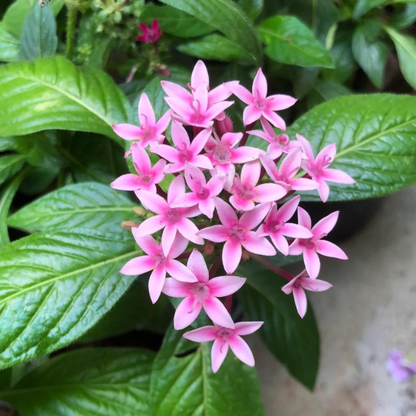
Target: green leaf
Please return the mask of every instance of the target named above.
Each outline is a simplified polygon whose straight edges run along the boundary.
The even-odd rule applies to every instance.
[[[397,29],[403,29],[408,27],[415,23],[416,19],[416,4],[407,4],[404,9],[396,13],[395,12],[389,22],[389,26],[393,27]]]
[[[202,38],[182,44],[178,45],[177,48],[180,52],[203,59],[223,61],[225,62],[238,61],[253,62],[252,56],[243,48],[237,44],[222,36],[217,34],[212,34]]]
[[[356,28],[353,35],[352,48],[353,54],[356,61],[376,87],[380,89],[383,85],[385,69],[389,48],[385,43],[379,40],[371,41],[367,40],[364,26],[362,25]]]
[[[37,59],[44,58],[53,57],[56,53],[58,42],[56,23],[53,13],[50,7],[41,7],[37,3],[29,12],[25,20],[20,40],[20,60],[24,60],[33,61]]]
[[[132,209],[135,205],[132,201],[117,191],[113,190],[108,186],[93,182],[79,184],[69,185],[45,195],[13,214],[8,220],[8,225],[25,230],[29,232],[79,228],[97,229],[116,232],[121,230],[120,225],[123,220],[136,219]]]
[[[385,26],[385,30],[393,41],[395,45],[398,56],[400,68],[403,75],[406,81],[416,90],[416,41],[414,37],[403,35],[391,28]]]
[[[3,18],[4,29],[18,37],[20,37],[24,24],[25,19],[29,12],[35,4],[38,5],[40,1],[36,0],[16,0],[7,10]],[[62,8],[64,3],[63,0],[51,0],[47,7],[51,8],[55,16],[59,13]]]
[[[185,12],[199,19],[208,25],[218,30],[231,40],[245,48],[257,61],[261,61],[261,48],[255,28],[250,20],[238,6],[232,0],[211,0],[208,2],[205,0],[161,0],[162,2]]]
[[[57,57],[29,62],[21,62],[0,66],[0,99],[2,103],[0,110],[0,137],[8,136],[23,135],[44,130],[59,129],[91,132],[95,132],[119,139],[113,132],[111,127],[114,123],[127,122],[131,109],[127,99],[110,77],[101,71],[77,67],[67,60],[61,57]]]
[[[25,177],[19,189],[20,192],[31,196],[39,194],[46,191],[49,187],[54,181],[57,177],[59,173],[59,167],[33,167],[30,172],[30,176]]]
[[[403,95],[381,94],[355,95],[340,97],[319,105],[302,116],[289,128],[287,133],[292,138],[297,131],[310,141],[315,152],[319,152],[325,146],[334,142],[337,147],[337,155],[331,168],[340,169],[346,172],[356,180],[355,185],[342,185],[330,183],[331,190],[329,200],[335,201],[371,198],[386,195],[416,183],[416,97]],[[305,199],[317,199],[315,193],[301,197]]]
[[[212,27],[204,23],[195,16],[195,17],[179,9],[169,6],[161,7],[149,2],[146,6],[141,16],[141,20],[147,24],[151,23],[154,18],[158,20],[162,31],[175,36],[185,38],[203,36],[213,31]]]
[[[131,236],[123,232],[113,233],[105,233],[94,230],[75,229],[75,230],[35,234],[12,243],[2,248],[0,252],[0,308],[1,314],[0,329],[2,336],[0,340],[0,368],[5,368],[47,354],[72,342],[83,334],[107,313],[133,282],[134,278],[129,276],[120,276],[119,269],[136,254]]]
[[[152,416],[210,416],[227,415],[250,416],[265,416],[261,400],[257,376],[255,370],[238,361],[230,351],[227,357],[217,374],[212,374],[210,354],[211,343],[199,345],[186,340],[182,336],[183,332],[175,331],[171,327],[166,334],[162,347],[156,357],[151,378],[150,391]],[[184,354],[198,347],[197,351],[189,354]]]
[[[369,11],[385,3],[387,1],[385,0],[358,0],[354,9],[353,14],[354,19],[356,19],[360,17]]]
[[[261,22],[258,29],[261,40],[266,44],[265,52],[271,59],[277,62],[305,67],[322,67],[333,68],[332,58],[326,49],[318,41],[308,27],[295,17],[291,16],[273,16]]]
[[[250,19],[255,20],[261,13],[263,9],[264,5],[264,0],[238,0],[238,3],[240,7],[246,14]]]
[[[7,62],[16,62],[19,58],[19,40],[14,36],[10,33],[5,30],[1,25],[0,27],[0,61]]]
[[[312,92],[308,96],[307,101],[309,109],[323,102],[328,101],[334,98],[341,96],[353,94],[350,90],[341,84],[332,81],[320,80],[314,85]]]
[[[0,156],[0,185],[4,183],[7,179],[11,177],[20,170],[23,165],[24,161],[24,156],[18,155],[6,155],[4,156]]]
[[[281,289],[287,281],[256,262],[252,261],[241,264],[239,270],[240,275],[248,277],[247,282],[238,293],[239,298],[242,303],[243,309],[249,320],[264,321],[263,327],[259,330],[261,336],[268,348],[273,354],[288,370],[294,377],[312,391],[315,385],[319,366],[320,346],[319,333],[312,309],[309,304],[307,313],[302,320],[296,310],[293,297],[283,293]]]
[[[11,389],[0,393],[0,399],[9,403],[25,416],[67,416],[72,415],[93,416],[130,416],[149,415],[148,392],[152,362],[154,356],[153,352],[139,349],[111,348],[94,349],[90,348],[72,351],[55,357],[29,373]]]

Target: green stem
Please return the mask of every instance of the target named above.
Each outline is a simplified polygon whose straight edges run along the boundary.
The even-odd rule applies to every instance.
[[[77,9],[75,6],[67,4],[67,15],[66,38],[66,56],[69,60],[72,56],[74,45],[76,25],[77,15]]]

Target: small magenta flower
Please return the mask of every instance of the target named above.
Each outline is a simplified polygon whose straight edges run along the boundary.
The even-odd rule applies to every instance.
[[[283,186],[276,184],[272,184],[268,183],[257,185],[260,179],[261,169],[261,165],[257,160],[243,165],[241,173],[241,179],[238,174],[235,176],[233,184],[231,188],[231,193],[233,194],[230,198],[230,202],[235,209],[241,211],[250,211],[255,207],[255,203],[259,203],[272,202],[282,198],[286,195],[287,191]]]
[[[151,147],[162,143],[165,137],[163,133],[165,132],[171,119],[171,114],[169,110],[156,122],[155,115],[151,104],[146,94],[147,93],[142,93],[138,107],[138,115],[140,123],[140,127],[126,123],[114,125],[112,126],[115,133],[122,138],[129,141],[137,141],[144,148],[149,145]],[[130,153],[130,150],[126,155],[127,157]]]
[[[243,112],[243,121],[245,125],[251,124],[263,117],[269,121],[270,123],[284,131],[286,129],[286,125],[283,119],[274,112],[277,111],[287,109],[295,104],[297,100],[295,98],[285,95],[274,95],[267,97],[268,83],[260,67],[252,84],[252,94],[244,87],[237,83],[229,83],[227,87],[241,100],[248,105]]]
[[[297,141],[290,141],[288,135],[284,134],[276,134],[272,126],[265,119],[261,118],[261,123],[264,131],[260,130],[247,131],[247,133],[261,138],[270,143],[267,149],[267,155],[273,160],[280,158],[283,153],[289,153],[295,149],[300,147],[300,143]]]
[[[260,154],[259,158],[270,178],[276,183],[285,187],[287,191],[304,191],[317,189],[320,185],[316,182],[307,178],[297,178],[296,175],[301,167],[302,159],[302,153],[301,149],[296,149],[285,157],[278,168],[276,164],[268,155]]]
[[[334,160],[336,155],[336,145],[332,144],[325,146],[319,153],[315,160],[313,151],[309,141],[299,134],[296,135],[296,136],[302,147],[307,159],[302,162],[302,166],[312,179],[319,184],[318,192],[323,202],[327,201],[329,194],[329,187],[325,181],[346,184],[351,184],[356,183],[354,179],[344,172],[340,170],[328,168]]]
[[[136,234],[138,237],[142,237],[153,234],[162,229],[163,229],[161,244],[165,256],[167,256],[174,242],[176,236],[178,232],[188,240],[196,244],[202,245],[203,241],[201,237],[197,236],[198,228],[189,218],[199,215],[201,213],[197,207],[191,208],[173,208],[172,204],[175,199],[185,194],[185,184],[182,176],[177,176],[171,183],[168,191],[167,200],[156,194],[146,191],[137,191],[137,196],[145,207],[151,211],[157,214],[141,223],[137,229]]]
[[[265,222],[259,228],[256,234],[259,236],[269,236],[277,249],[286,257],[289,253],[289,245],[285,237],[285,236],[295,238],[312,238],[313,236],[312,232],[308,229],[298,224],[287,223],[295,213],[300,201],[300,196],[297,196],[287,202],[278,209],[276,203],[273,203],[270,211],[266,217]]]
[[[239,220],[234,209],[218,197],[215,199],[217,212],[222,225],[216,225],[200,230],[198,235],[211,241],[218,243],[225,242],[222,253],[223,264],[225,271],[229,274],[233,273],[237,268],[241,260],[243,247],[250,252],[266,256],[272,256],[276,254],[275,249],[266,238],[257,236],[255,232],[251,230],[259,225],[266,215],[270,208],[270,204],[266,203],[258,205],[252,210],[243,214]]]
[[[234,329],[217,326],[206,326],[187,332],[183,335],[185,339],[200,343],[205,342],[214,341],[211,352],[211,361],[213,374],[217,372],[227,356],[229,346],[238,359],[249,366],[253,367],[256,364],[251,350],[247,343],[240,336],[252,334],[262,326],[264,322],[237,322]]]
[[[173,120],[171,129],[172,139],[174,143],[175,147],[163,144],[154,147],[151,151],[166,159],[173,164],[166,165],[165,173],[174,173],[183,171],[187,162],[203,169],[214,169],[208,157],[200,154],[207,142],[211,134],[211,129],[204,129],[195,137],[191,144],[188,134],[183,126],[177,122]]]
[[[216,277],[209,280],[209,273],[203,255],[198,251],[194,249],[190,256],[187,264],[190,271],[197,277],[198,281],[194,283],[187,283],[172,279],[167,279],[163,288],[163,293],[169,296],[177,298],[184,298],[177,308],[174,317],[174,327],[177,331],[183,329],[190,325],[198,316],[202,308],[204,309],[210,319],[216,324],[229,328],[234,328],[234,323],[229,313],[223,303],[216,298],[227,296],[234,293],[242,287],[247,279],[233,276],[226,276]]]
[[[322,219],[312,227],[311,223],[311,219],[309,215],[303,208],[299,207],[298,210],[298,223],[312,232],[313,236],[314,237],[305,239],[299,238],[293,241],[289,248],[289,255],[298,255],[303,254],[304,263],[309,276],[313,279],[316,279],[320,270],[320,262],[318,254],[347,261],[348,258],[344,251],[331,242],[321,239],[327,236],[334,227],[338,219],[339,211],[334,212]]]
[[[412,375],[416,373],[416,363],[411,363],[403,357],[403,356],[400,352],[396,350],[392,350],[389,355],[388,359],[386,362],[386,367],[388,371],[393,377],[395,381],[400,382],[406,381]]]
[[[204,175],[199,168],[187,163],[185,170],[185,177],[188,185],[192,192],[184,194],[173,201],[172,206],[174,208],[184,208],[198,205],[199,210],[210,219],[212,219],[215,207],[214,197],[220,194],[223,189],[226,178],[224,175],[218,174],[214,175],[207,183]]]
[[[156,193],[156,184],[160,183],[164,178],[164,169],[167,163],[163,160],[159,160],[152,168],[150,159],[146,151],[137,143],[133,143],[131,149],[133,164],[137,174],[124,174],[111,183],[112,188],[120,190],[129,191],[146,190],[153,193]]]
[[[325,291],[331,288],[333,286],[329,283],[318,279],[312,279],[307,277],[307,273],[308,272],[304,271],[295,277],[281,289],[287,295],[293,293],[295,304],[299,315],[302,319],[305,315],[307,310],[307,298],[305,292],[305,290],[317,292]]]
[[[139,27],[142,33],[142,34],[138,36],[136,40],[139,41],[147,43],[154,43],[161,37],[163,33],[159,28],[159,23],[157,19],[153,19],[151,25],[147,26],[146,24],[142,23],[139,24]]]
[[[120,273],[134,276],[143,274],[152,271],[148,284],[149,292],[152,303],[156,302],[160,296],[164,285],[167,272],[171,276],[181,281],[192,282],[198,281],[195,275],[184,265],[175,259],[185,251],[188,245],[188,241],[180,235],[176,236],[175,241],[167,256],[164,255],[161,247],[152,236],[139,237],[137,234],[137,228],[133,228],[132,233],[138,245],[147,255],[134,258],[125,264]]]

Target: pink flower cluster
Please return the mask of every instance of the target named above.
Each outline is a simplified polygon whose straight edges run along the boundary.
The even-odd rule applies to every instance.
[[[120,272],[127,275],[139,275],[150,272],[149,291],[152,302],[156,302],[162,293],[182,300],[175,312],[174,326],[178,331],[188,327],[198,318],[202,308],[214,324],[185,333],[183,337],[196,342],[214,341],[212,349],[212,368],[216,373],[225,358],[229,347],[240,360],[250,366],[254,366],[254,358],[247,344],[241,337],[257,330],[263,322],[234,322],[230,314],[232,295],[244,285],[246,279],[234,275],[243,257],[274,256],[278,251],[284,255],[303,255],[306,269],[296,277],[283,272],[289,283],[281,289],[287,294],[293,293],[297,309],[301,317],[305,316],[307,304],[305,290],[322,291],[330,288],[331,284],[317,279],[320,268],[319,255],[347,259],[345,253],[335,245],[324,239],[337,223],[338,212],[333,213],[312,226],[308,213],[299,206],[300,196],[294,192],[316,190],[325,203],[329,193],[328,182],[353,184],[354,180],[342,171],[329,168],[336,155],[335,145],[327,146],[315,157],[309,141],[298,134],[295,141],[274,129],[286,130],[285,122],[276,112],[292,106],[297,100],[285,95],[268,95],[268,84],[260,68],[256,74],[251,92],[234,80],[211,89],[208,72],[203,62],[198,60],[187,89],[168,81],[161,82],[170,109],[157,121],[148,97],[143,92],[138,107],[140,126],[121,124],[112,127],[119,136],[133,143],[125,156],[131,155],[137,174],[125,174],[111,183],[114,189],[134,191],[144,208],[152,214],[132,231],[136,242],[145,254],[129,261]],[[243,116],[245,132],[234,132],[232,122],[224,111],[235,102],[226,100],[233,94],[247,104]],[[267,151],[245,145],[249,134],[260,137],[268,143]],[[217,257],[208,269],[205,257],[216,253]],[[152,166],[148,152],[159,156],[159,161]],[[160,187],[161,182],[171,181],[166,194]],[[297,211],[298,223],[289,222]],[[217,276],[221,265],[227,275]],[[251,130],[259,120],[260,130]],[[166,133],[170,122],[170,142]],[[218,298],[226,298],[225,306]],[[186,266],[180,261],[188,259]]]

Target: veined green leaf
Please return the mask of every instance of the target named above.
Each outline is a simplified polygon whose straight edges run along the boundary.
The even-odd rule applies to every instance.
[[[0,331],[2,335],[0,341],[0,368],[5,368],[51,352],[68,344],[83,334],[107,313],[133,282],[134,277],[119,275],[119,269],[136,254],[132,237],[123,232],[113,233],[105,233],[94,230],[75,229],[75,230],[35,234],[12,243],[0,249]]]
[[[21,155],[8,155],[0,156],[0,185],[4,183],[7,179],[11,177],[17,172],[18,172],[23,165],[25,157]]]
[[[67,60],[61,57],[57,57],[29,62],[12,63],[0,67],[0,99],[2,103],[0,110],[0,136],[8,136],[23,135],[44,130],[59,129],[100,133],[116,139],[120,139],[113,132],[111,127],[114,123],[127,122],[131,110],[127,99],[109,76],[98,70],[77,67]]]
[[[416,183],[416,97],[404,95],[381,94],[353,95],[336,98],[313,108],[296,121],[288,130],[289,137],[294,137],[295,133],[300,133],[310,141],[316,154],[325,146],[334,142],[337,147],[337,155],[331,167],[345,171],[356,180],[356,184],[344,185],[329,183],[331,190],[329,200],[336,201],[377,197],[389,194]],[[303,199],[317,199],[315,191],[312,195],[303,195]]]
[[[356,19],[360,17],[369,11],[381,5],[387,1],[385,0],[358,0],[356,4],[354,9],[353,16]]]
[[[19,60],[19,40],[10,33],[5,30],[2,25],[0,28],[0,61],[7,62],[13,62]]]
[[[261,13],[263,9],[264,5],[264,0],[238,0],[237,2],[241,8],[246,14],[249,17],[253,20],[255,20]]]
[[[25,416],[96,416],[146,416],[150,415],[148,403],[148,390],[154,353],[150,351],[137,349],[113,348],[106,348],[94,349],[90,348],[72,351],[55,357],[30,372],[11,389],[0,391],[0,399],[9,403]]]

